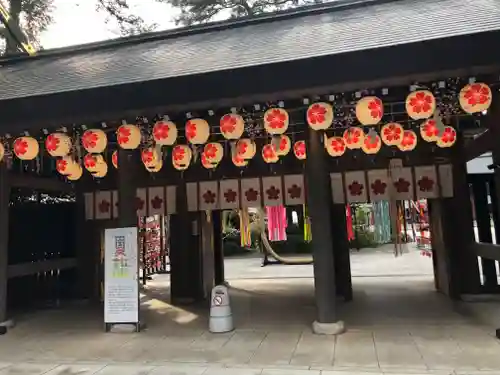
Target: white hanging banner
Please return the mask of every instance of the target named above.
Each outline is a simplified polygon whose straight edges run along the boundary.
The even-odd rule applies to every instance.
[[[364,171],[354,171],[350,172],[345,172],[345,190],[347,195],[347,199],[349,203],[356,203],[367,202],[368,200],[367,192],[365,175]]]
[[[239,181],[236,179],[232,179],[228,180],[221,180],[219,184],[220,208],[223,209],[235,209],[240,207],[240,202]]]
[[[104,320],[106,324],[123,323],[139,324],[139,316],[138,249],[137,227],[130,227],[128,228],[105,229],[105,247],[104,266],[105,270],[104,289]]]
[[[432,165],[433,166],[420,166],[414,168],[415,179],[416,195],[417,199],[430,199],[439,197],[439,188],[437,180],[437,176],[436,167]]]
[[[95,219],[102,220],[111,219],[111,191],[97,191],[95,194]]]
[[[197,211],[198,211],[198,185],[196,182],[186,183],[187,206],[188,211],[192,212]]]
[[[253,208],[258,208],[262,206],[261,188],[260,179],[258,178],[249,178],[241,180],[241,207],[246,208],[250,207]]]
[[[411,168],[407,167],[395,167],[390,170],[390,176],[392,184],[392,194],[391,198],[395,200],[413,200],[414,198],[413,177]]]
[[[305,202],[304,185],[304,178],[302,174],[296,175],[284,175],[284,185],[285,205],[301,205]]]
[[[381,201],[387,201],[390,199],[389,192],[389,187],[390,183],[387,169],[378,169],[376,170],[370,170],[367,172],[370,201],[372,202]]]
[[[148,216],[147,209],[148,209],[147,200],[147,192],[146,188],[138,188],[136,192],[136,203],[137,215],[140,216]]]
[[[283,205],[283,191],[282,180],[280,176],[274,176],[270,177],[263,177],[262,181],[263,201],[265,206],[279,206]]]
[[[161,185],[156,187],[152,187],[148,188],[148,216],[161,215],[165,215],[165,202],[164,189]]]
[[[167,186],[166,189],[166,204],[167,214],[175,214],[176,212],[176,186]]]
[[[439,179],[441,191],[441,197],[445,198],[449,198],[454,196],[453,173],[452,164],[444,164],[438,166]]]
[[[85,219],[88,220],[93,220],[94,218],[94,193],[84,193],[85,211]]]
[[[204,181],[199,183],[199,210],[201,211],[214,210],[218,209],[219,205],[219,196],[218,181]]]
[[[341,173],[331,173],[330,176],[331,181],[332,199],[334,204],[344,204],[345,202],[345,194],[344,189],[343,178]]]

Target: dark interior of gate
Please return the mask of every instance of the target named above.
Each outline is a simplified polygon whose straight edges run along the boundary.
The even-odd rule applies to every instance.
[[[168,298],[172,306],[190,305],[201,311],[213,285],[224,282],[223,211],[245,212],[268,207],[306,208],[303,221],[309,220],[314,276],[310,299],[317,309],[311,319],[327,324],[347,320],[340,306],[353,298],[346,207],[352,204],[386,201],[391,205],[392,242],[400,243],[398,209],[403,202],[427,200],[436,290],[456,300],[467,294],[494,293],[500,291],[495,263],[500,259],[500,252],[492,236],[500,230],[497,199],[500,150],[494,142],[500,117],[499,74],[500,49],[487,47],[500,43],[500,12],[488,1],[465,3],[459,0],[421,1],[394,1],[346,2],[299,11],[125,39],[1,61],[4,81],[0,102],[3,157],[0,187],[0,323],[20,308],[55,304],[74,299],[102,300],[103,231],[107,228],[136,226],[159,233],[154,260],[143,258],[144,275],[170,273],[169,291],[153,290],[154,298]],[[491,175],[467,175],[466,162],[488,151],[494,153]],[[436,34],[429,37],[406,26],[423,22]],[[391,33],[380,35],[379,17],[384,18]]]

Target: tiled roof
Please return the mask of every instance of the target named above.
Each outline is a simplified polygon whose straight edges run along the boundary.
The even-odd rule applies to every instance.
[[[65,53],[46,54],[6,64],[0,68],[0,100],[26,97],[183,76],[190,76],[217,71],[221,71],[345,53],[477,33],[500,30],[500,2],[496,0],[410,0],[386,1],[374,0],[363,5],[339,6],[331,5],[320,10],[308,11],[277,17],[271,21],[268,16],[259,20],[236,22],[190,30],[159,33],[129,41],[114,42],[86,48],[78,48]]]

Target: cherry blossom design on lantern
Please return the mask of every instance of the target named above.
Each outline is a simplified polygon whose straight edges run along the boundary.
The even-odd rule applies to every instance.
[[[353,181],[350,185],[349,183],[348,189],[351,195],[354,196],[361,196],[363,193],[364,188],[363,184],[362,184],[357,181]]]
[[[154,160],[154,155],[153,151],[149,149],[146,149],[142,151],[141,156],[142,162],[146,165],[147,165],[151,164]]]
[[[431,111],[434,105],[434,97],[428,93],[424,91],[418,91],[410,98],[409,103],[410,108],[411,106],[411,111],[419,114],[423,112],[426,113]]]
[[[88,169],[92,169],[96,167],[97,163],[97,159],[91,154],[86,154],[83,160],[85,168]]]
[[[371,186],[372,192],[376,195],[384,195],[386,191],[387,185],[385,182],[379,179],[377,179],[369,186]]]
[[[25,140],[21,138],[19,138],[15,140],[13,146],[15,155],[23,155],[27,153],[28,149],[28,142]]]
[[[155,139],[156,140],[160,140],[167,139],[169,136],[169,132],[170,130],[168,124],[167,124],[163,122],[157,122],[154,126],[153,131],[153,135]]]
[[[237,151],[238,155],[244,155],[247,151],[249,146],[247,142],[238,142],[237,147]]]
[[[401,125],[396,123],[390,123],[385,125],[384,125],[381,130],[381,134],[383,142],[387,145],[392,146],[399,144],[401,142],[404,130],[403,129]]]
[[[118,168],[118,152],[116,151],[114,151],[112,155],[112,163],[115,168]]]
[[[367,154],[374,154],[378,152],[380,150],[381,146],[381,141],[380,137],[376,134],[372,135],[374,136],[369,135],[364,138],[362,149]]]
[[[381,119],[383,115],[383,108],[382,101],[378,98],[373,98],[368,104],[368,108],[370,112],[370,116],[374,119]]]
[[[88,130],[83,134],[82,139],[82,144],[85,149],[92,149],[96,147],[99,139],[98,134],[90,130]]]
[[[204,148],[204,153],[207,159],[212,159],[216,158],[217,154],[217,148],[215,145],[208,143],[210,144],[206,144]]]
[[[309,107],[307,111],[307,119],[309,124],[320,124],[324,122],[325,122],[326,118],[327,111],[325,107],[321,105],[316,103]]]
[[[408,193],[411,183],[407,180],[403,178],[398,178],[400,179],[396,180],[393,184],[396,189],[396,192],[399,193]]]
[[[456,141],[456,132],[454,128],[449,126],[446,126],[440,138],[438,139],[437,144],[440,147],[451,147]]]
[[[45,142],[45,146],[48,152],[49,151],[55,151],[58,149],[60,141],[58,137],[52,134],[51,134],[49,135],[48,135]]]
[[[279,149],[282,151],[286,150],[288,145],[288,141],[287,138],[284,137],[280,139]]]
[[[163,204],[163,199],[157,195],[151,200],[151,205],[153,209],[161,209]]]
[[[126,128],[128,127],[119,127],[117,133],[117,141],[119,145],[122,145],[128,143],[130,139],[131,133],[130,129]]]
[[[277,156],[276,151],[274,145],[268,144],[263,146],[263,156],[266,161],[270,161],[274,160]]]
[[[278,189],[273,185],[266,190],[266,193],[269,200],[278,200],[280,197],[280,190]]]
[[[137,211],[142,211],[144,208],[145,203],[143,199],[139,197],[136,197],[135,202],[135,206]]]
[[[439,134],[439,130],[438,128],[435,120],[430,119],[430,120],[425,121],[425,123],[421,125],[420,130],[421,137],[426,141],[429,142],[434,142],[438,140]]]
[[[258,198],[259,192],[256,190],[252,188],[251,188],[246,191],[245,192],[245,196],[247,201],[250,202],[256,202]]]
[[[182,161],[185,157],[185,151],[183,147],[177,146],[173,148],[173,157],[174,161]]]
[[[202,196],[203,199],[206,205],[207,204],[211,205],[215,204],[216,194],[210,190],[207,190]]]
[[[293,147],[295,156],[299,159],[305,159],[306,155],[306,146],[305,141],[301,141],[303,140],[295,142]]]
[[[347,148],[352,149],[360,148],[364,139],[364,134],[363,130],[358,127],[352,127],[345,130],[343,136],[344,141]]]
[[[108,213],[110,209],[111,204],[110,203],[110,202],[106,200],[102,200],[98,205],[99,212],[102,213]]]
[[[66,168],[68,167],[68,163],[67,161],[63,159],[60,159],[56,161],[56,169],[59,173],[64,174],[62,173],[66,172]]]
[[[232,203],[236,202],[237,194],[237,192],[231,189],[229,189],[225,191],[224,194],[225,201],[228,203]]]
[[[423,192],[431,192],[433,191],[435,182],[427,176],[423,176],[417,183],[418,187],[419,185],[419,190]]]
[[[301,198],[302,192],[302,188],[296,184],[293,184],[292,186],[287,189],[288,193],[291,199],[297,199]]]
[[[330,144],[331,148],[335,153],[336,154],[340,155],[344,153],[346,148],[345,142],[341,139],[342,138],[336,137],[330,141]]]
[[[471,84],[464,94],[464,98],[467,100],[467,104],[470,106],[483,105],[489,102],[491,98],[491,91],[488,86],[478,83],[474,83],[476,84]]]
[[[191,121],[188,121],[186,124],[185,131],[186,137],[189,141],[196,137],[197,133],[197,127],[195,123]]]
[[[237,121],[235,117],[230,114],[226,114],[221,118],[220,123],[220,129],[222,133],[227,133],[231,134],[232,133],[236,130]]]
[[[272,109],[267,115],[265,119],[271,129],[281,129],[285,127],[285,124],[287,120],[287,116],[286,115],[282,110],[278,109]]]
[[[409,130],[405,130],[403,134],[403,137],[401,142],[399,146],[398,147],[403,151],[408,151],[413,150],[416,146],[417,138],[416,140],[416,135],[413,131]]]

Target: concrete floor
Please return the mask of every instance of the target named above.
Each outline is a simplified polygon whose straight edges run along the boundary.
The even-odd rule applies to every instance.
[[[231,286],[232,307],[237,329],[233,333],[213,335],[207,332],[207,306],[177,308],[168,304],[168,276],[160,276],[150,283],[143,297],[143,317],[149,328],[138,334],[107,334],[102,332],[102,312],[83,306],[40,312],[18,320],[18,326],[0,339],[0,375],[12,374],[35,375],[43,374],[156,375],[166,374],[187,375],[195,374],[262,375],[445,374],[500,374],[500,342],[493,337],[493,330],[457,312],[456,307],[433,289],[432,261],[413,251],[399,258],[393,258],[390,247],[376,250],[364,250],[352,255],[352,269],[355,294],[353,302],[339,305],[340,317],[347,323],[348,331],[337,338],[313,335],[309,327],[315,316],[312,266],[271,266],[260,268],[260,259],[229,259],[226,264],[226,274]]]

